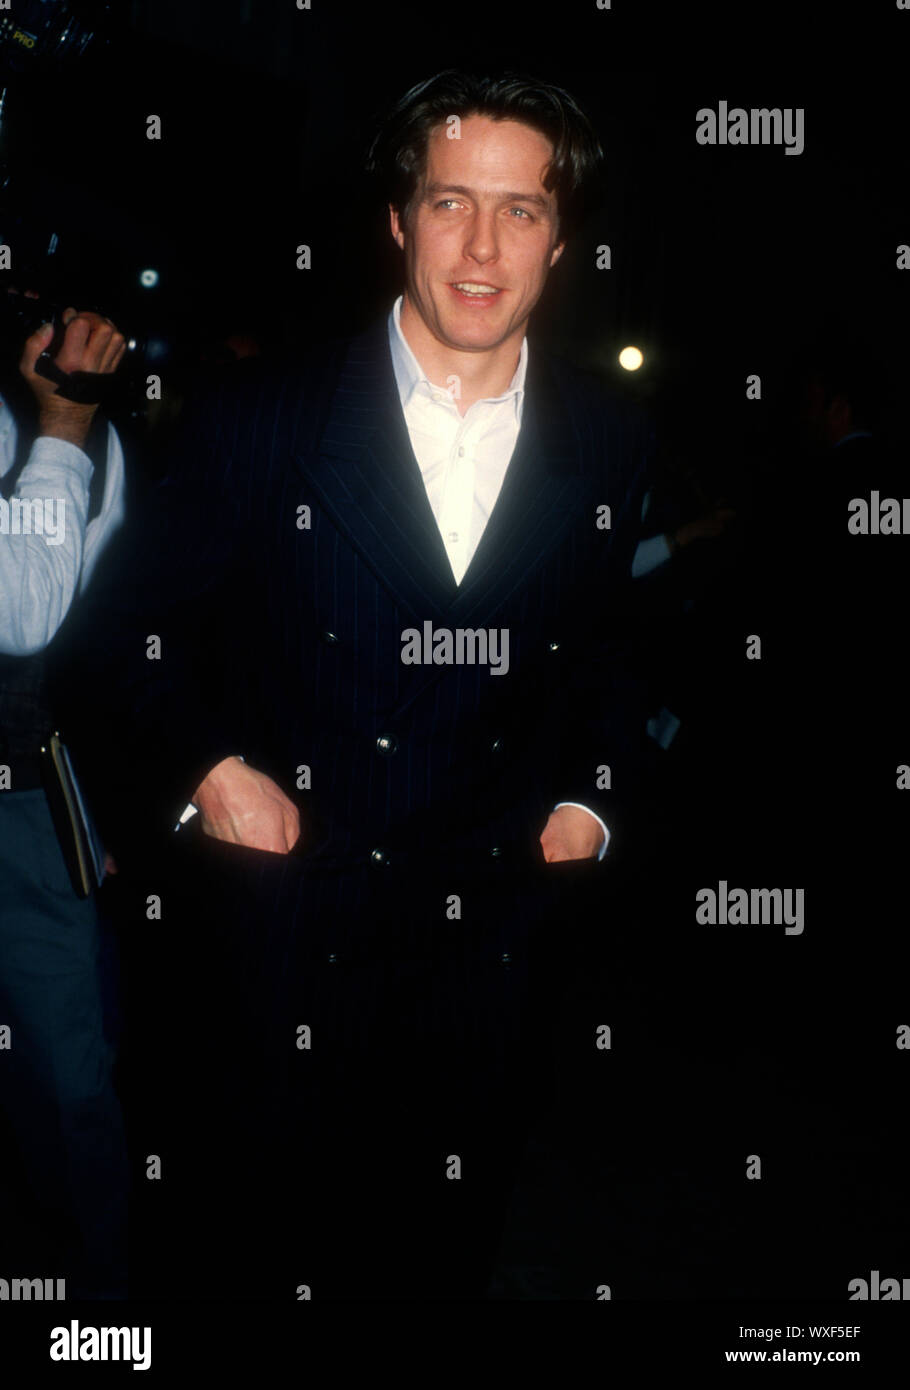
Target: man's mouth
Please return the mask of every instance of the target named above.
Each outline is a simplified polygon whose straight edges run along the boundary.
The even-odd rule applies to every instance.
[[[504,292],[502,287],[493,286],[480,282],[451,282],[450,287],[458,296],[464,302],[491,304]]]

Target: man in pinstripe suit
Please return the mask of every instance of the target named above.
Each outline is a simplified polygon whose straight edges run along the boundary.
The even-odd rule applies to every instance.
[[[114,729],[117,763],[95,789],[114,853],[126,864],[169,835],[168,862],[180,864],[170,899],[184,915],[182,971],[167,974],[171,1002],[200,974],[246,1021],[247,1048],[229,1067],[233,1106],[258,1107],[243,1185],[231,1182],[231,1213],[246,1210],[252,1245],[280,1288],[326,1296],[481,1297],[523,1129],[554,971],[579,932],[577,885],[594,886],[634,832],[646,751],[644,711],[622,661],[624,600],[643,494],[648,429],[590,379],[528,347],[527,320],[579,214],[601,151],[588,122],[566,92],[517,76],[485,80],[449,72],[422,83],[401,99],[372,147],[371,170],[385,182],[393,236],[405,255],[405,291],[384,321],[303,367],[264,371],[215,393],[187,424],[183,449],[158,494],[158,520],[132,541],[92,623],[108,643],[92,657],[99,696],[87,727]],[[225,1141],[224,1113],[194,1145],[196,1196],[210,1188]],[[180,1053],[225,1068],[201,1024]],[[113,810],[137,782],[146,790],[131,828]],[[255,1205],[268,1180],[278,1195],[266,1214]]]

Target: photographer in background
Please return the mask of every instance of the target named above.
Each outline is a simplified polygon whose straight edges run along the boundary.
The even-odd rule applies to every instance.
[[[116,430],[97,415],[98,405],[66,399],[34,366],[55,337],[52,324],[45,324],[27,339],[18,367],[34,408],[9,410],[22,386],[14,377],[0,379],[0,808],[0,1023],[9,1027],[8,1048],[0,1056],[0,1106],[36,1206],[32,1213],[16,1193],[15,1210],[23,1226],[21,1254],[3,1242],[3,1263],[22,1259],[21,1276],[65,1277],[67,1298],[125,1298],[128,1171],[122,1116],[112,1080],[112,1049],[105,1036],[99,963],[101,932],[94,892],[80,898],[71,879],[43,784],[40,750],[67,712],[48,708],[44,652],[88,582],[99,553],[124,518],[124,461]],[[125,341],[108,318],[67,308],[62,317],[66,334],[53,362],[64,372],[115,373],[124,354]],[[35,521],[57,513],[52,535]],[[3,1212],[2,1225],[8,1237],[11,1213]]]

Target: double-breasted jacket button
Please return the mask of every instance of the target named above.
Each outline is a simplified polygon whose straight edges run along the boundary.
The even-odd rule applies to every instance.
[[[371,850],[369,857],[372,864],[379,866],[385,866],[388,862],[388,853],[383,849],[378,847]]]
[[[377,752],[383,756],[391,756],[398,750],[398,739],[392,734],[380,734],[375,741],[375,747]]]
[[[322,639],[326,644],[331,645],[337,644],[339,640],[338,636],[333,632],[329,630],[325,630],[322,634]]]

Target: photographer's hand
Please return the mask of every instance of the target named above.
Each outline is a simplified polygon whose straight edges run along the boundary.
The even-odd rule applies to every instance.
[[[45,324],[27,339],[19,365],[20,372],[28,384],[38,404],[39,412],[38,435],[61,439],[83,448],[98,404],[83,404],[68,400],[57,393],[55,384],[35,372],[35,362],[53,339],[53,325]],[[93,312],[79,313],[69,306],[62,315],[66,330],[62,345],[54,360],[61,370],[68,372],[79,371],[110,374],[116,371],[125,351],[125,338],[111,321]]]

